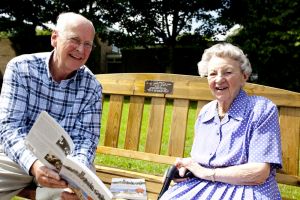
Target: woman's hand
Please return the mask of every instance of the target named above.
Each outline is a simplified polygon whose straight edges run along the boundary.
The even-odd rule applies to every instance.
[[[52,188],[66,188],[67,186],[67,185],[66,181],[62,180],[59,175],[58,173],[42,164],[39,160],[36,160],[31,167],[30,171],[31,173],[35,178],[39,185],[40,184],[42,186]]]
[[[179,174],[182,178],[186,172],[186,170],[188,170],[194,174],[194,176],[200,178],[208,180],[213,180],[214,182],[214,169],[211,169],[203,167],[192,159],[191,157],[187,158],[177,158],[175,164],[177,167],[179,171]]]

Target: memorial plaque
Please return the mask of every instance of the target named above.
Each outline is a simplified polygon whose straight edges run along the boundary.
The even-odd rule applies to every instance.
[[[144,91],[147,93],[157,93],[168,94],[172,94],[173,92],[173,87],[174,83],[169,81],[151,80],[146,80],[145,83]]]

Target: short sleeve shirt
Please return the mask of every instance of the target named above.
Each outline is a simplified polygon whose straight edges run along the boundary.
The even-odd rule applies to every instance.
[[[201,165],[210,168],[220,168],[249,163],[271,163],[271,171],[268,178],[263,184],[255,185],[236,185],[220,182],[214,182],[197,178],[193,178],[176,184],[171,188],[162,196],[161,200],[186,199],[196,200],[200,199],[219,200],[252,200],[256,199],[273,200],[280,200],[281,198],[277,183],[275,178],[276,168],[281,168],[282,164],[280,134],[277,106],[269,100],[263,97],[257,96],[249,96],[242,90],[241,90],[231,105],[230,109],[221,121],[217,111],[217,101],[213,101],[204,106],[199,115],[195,125],[195,134],[194,141],[191,152],[191,157]]]
[[[278,113],[276,105],[266,98],[257,96],[248,96],[242,89],[233,102],[228,112],[221,122],[217,113],[217,102],[213,101],[204,107],[200,113],[195,126],[195,137],[191,153],[191,156],[199,163],[206,166],[217,167],[223,167],[252,162],[263,163],[271,163],[272,166],[281,167],[282,160],[281,155],[280,130],[278,118]]]

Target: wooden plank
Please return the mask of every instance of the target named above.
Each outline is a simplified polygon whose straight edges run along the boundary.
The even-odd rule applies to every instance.
[[[108,118],[105,133],[104,145],[107,146],[113,147],[117,147],[118,143],[120,126],[121,122],[122,112],[123,103],[124,99],[123,95],[111,95],[110,98],[109,109],[108,114]]]
[[[248,94],[251,95],[263,96],[268,98],[272,100],[275,104],[279,106],[290,107],[296,107],[300,108],[300,93],[290,91],[282,89],[255,84],[248,83],[245,85],[245,89]]]
[[[183,157],[184,153],[185,139],[187,124],[188,113],[189,105],[189,100],[175,99],[173,105],[173,110],[171,126],[171,131],[169,139],[169,142],[168,155],[180,157]]]
[[[186,94],[188,94],[192,100],[193,99],[204,98],[211,101],[212,97],[211,93],[207,85],[207,80],[199,77],[200,76],[177,75],[171,74],[147,73],[125,73],[123,74],[106,74],[96,75],[97,80],[102,84],[103,88],[103,93],[117,94],[130,95],[143,96],[148,97],[156,97],[177,98],[187,98]],[[174,89],[173,94],[166,95],[157,93],[147,93],[144,91],[145,81],[149,80],[162,80],[167,81],[174,82]]]
[[[161,176],[157,176],[141,173],[133,172],[125,170],[109,167],[96,165],[96,173],[99,178],[109,187],[110,187],[112,177],[113,178],[123,177],[128,178],[144,178],[146,181],[146,185],[148,196],[148,200],[156,200],[160,191],[162,187],[162,183],[163,181]]]
[[[129,114],[128,112],[127,126],[125,142],[124,148],[127,149],[134,150],[138,150],[139,143],[140,137],[140,132],[143,114],[144,102],[144,97],[132,96],[130,97]]]
[[[124,157],[141,160],[159,163],[173,165],[176,159],[176,157],[171,156],[161,155],[150,153],[143,152],[137,151],[129,150],[118,148],[109,147],[105,146],[98,146],[96,153],[105,154],[111,155]]]
[[[153,97],[151,100],[151,107],[149,120],[147,137],[146,142],[145,148],[145,152],[159,154],[161,146],[163,129],[166,100],[165,98],[157,98]]]
[[[134,79],[130,78],[131,77],[125,78],[127,77],[126,75],[116,74],[98,74],[97,76],[96,74],[96,79],[99,81],[103,88],[102,91],[105,94],[133,95],[134,91]],[[118,77],[119,75],[119,79]]]
[[[300,187],[300,178],[299,176],[287,175],[289,174],[276,173],[276,179],[278,183],[294,186]]]
[[[122,169],[112,167],[96,165],[95,164],[96,172],[105,171],[107,172],[104,174],[108,174],[112,175],[113,174],[118,176],[122,176],[128,178],[134,176],[138,177],[140,176],[144,178],[147,178],[147,180],[158,183],[162,183],[163,179],[163,177],[161,176],[159,176],[148,174],[138,172],[130,171]],[[109,179],[105,179],[103,180],[107,180]]]
[[[97,80],[102,84],[103,88],[103,93],[120,94],[143,96],[154,97],[163,96],[163,94],[147,93],[144,92],[144,84],[146,80],[161,80],[174,82],[174,89],[173,94],[168,94],[164,96],[167,98],[176,98],[196,100],[205,100],[209,101],[214,99],[210,92],[206,78],[200,78],[199,76],[183,75],[173,74],[151,73],[117,73],[115,74],[104,74],[96,75]],[[275,104],[280,106],[283,105],[289,107],[296,107],[300,108],[300,94],[298,93],[276,88],[255,84],[250,83],[246,83],[245,90],[251,95],[257,95],[264,96],[271,99]]]
[[[198,102],[197,100],[197,105],[196,116],[196,120],[198,116],[200,112],[200,111],[204,105],[205,105],[210,101],[203,101],[199,100]]]
[[[280,112],[280,116],[279,118],[280,122],[281,138],[282,145],[283,159],[283,171],[286,173],[293,175],[298,175],[299,173],[299,146],[300,124],[300,108],[296,108],[280,107],[279,114]]]
[[[198,79],[194,79],[191,77],[187,78],[186,80],[176,80],[176,82],[174,82],[174,90],[173,94],[166,94],[166,98],[179,99],[201,100],[204,100],[211,101],[213,98],[212,94],[208,86],[207,81],[208,80],[198,77]]]
[[[162,178],[163,177],[146,174],[129,171],[125,170],[108,167],[102,166],[96,166],[96,173],[99,178],[108,186],[106,187],[110,187],[112,178],[125,178],[144,178],[146,181],[146,185],[148,196],[148,200],[152,199],[156,200],[160,191],[162,187]]]

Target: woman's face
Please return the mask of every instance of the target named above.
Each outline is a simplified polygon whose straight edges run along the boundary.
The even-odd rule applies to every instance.
[[[221,57],[213,56],[208,64],[208,82],[212,93],[220,104],[229,106],[237,95],[241,87],[243,87],[248,78],[246,74],[241,71],[240,64],[239,62],[230,58],[226,57]]]

